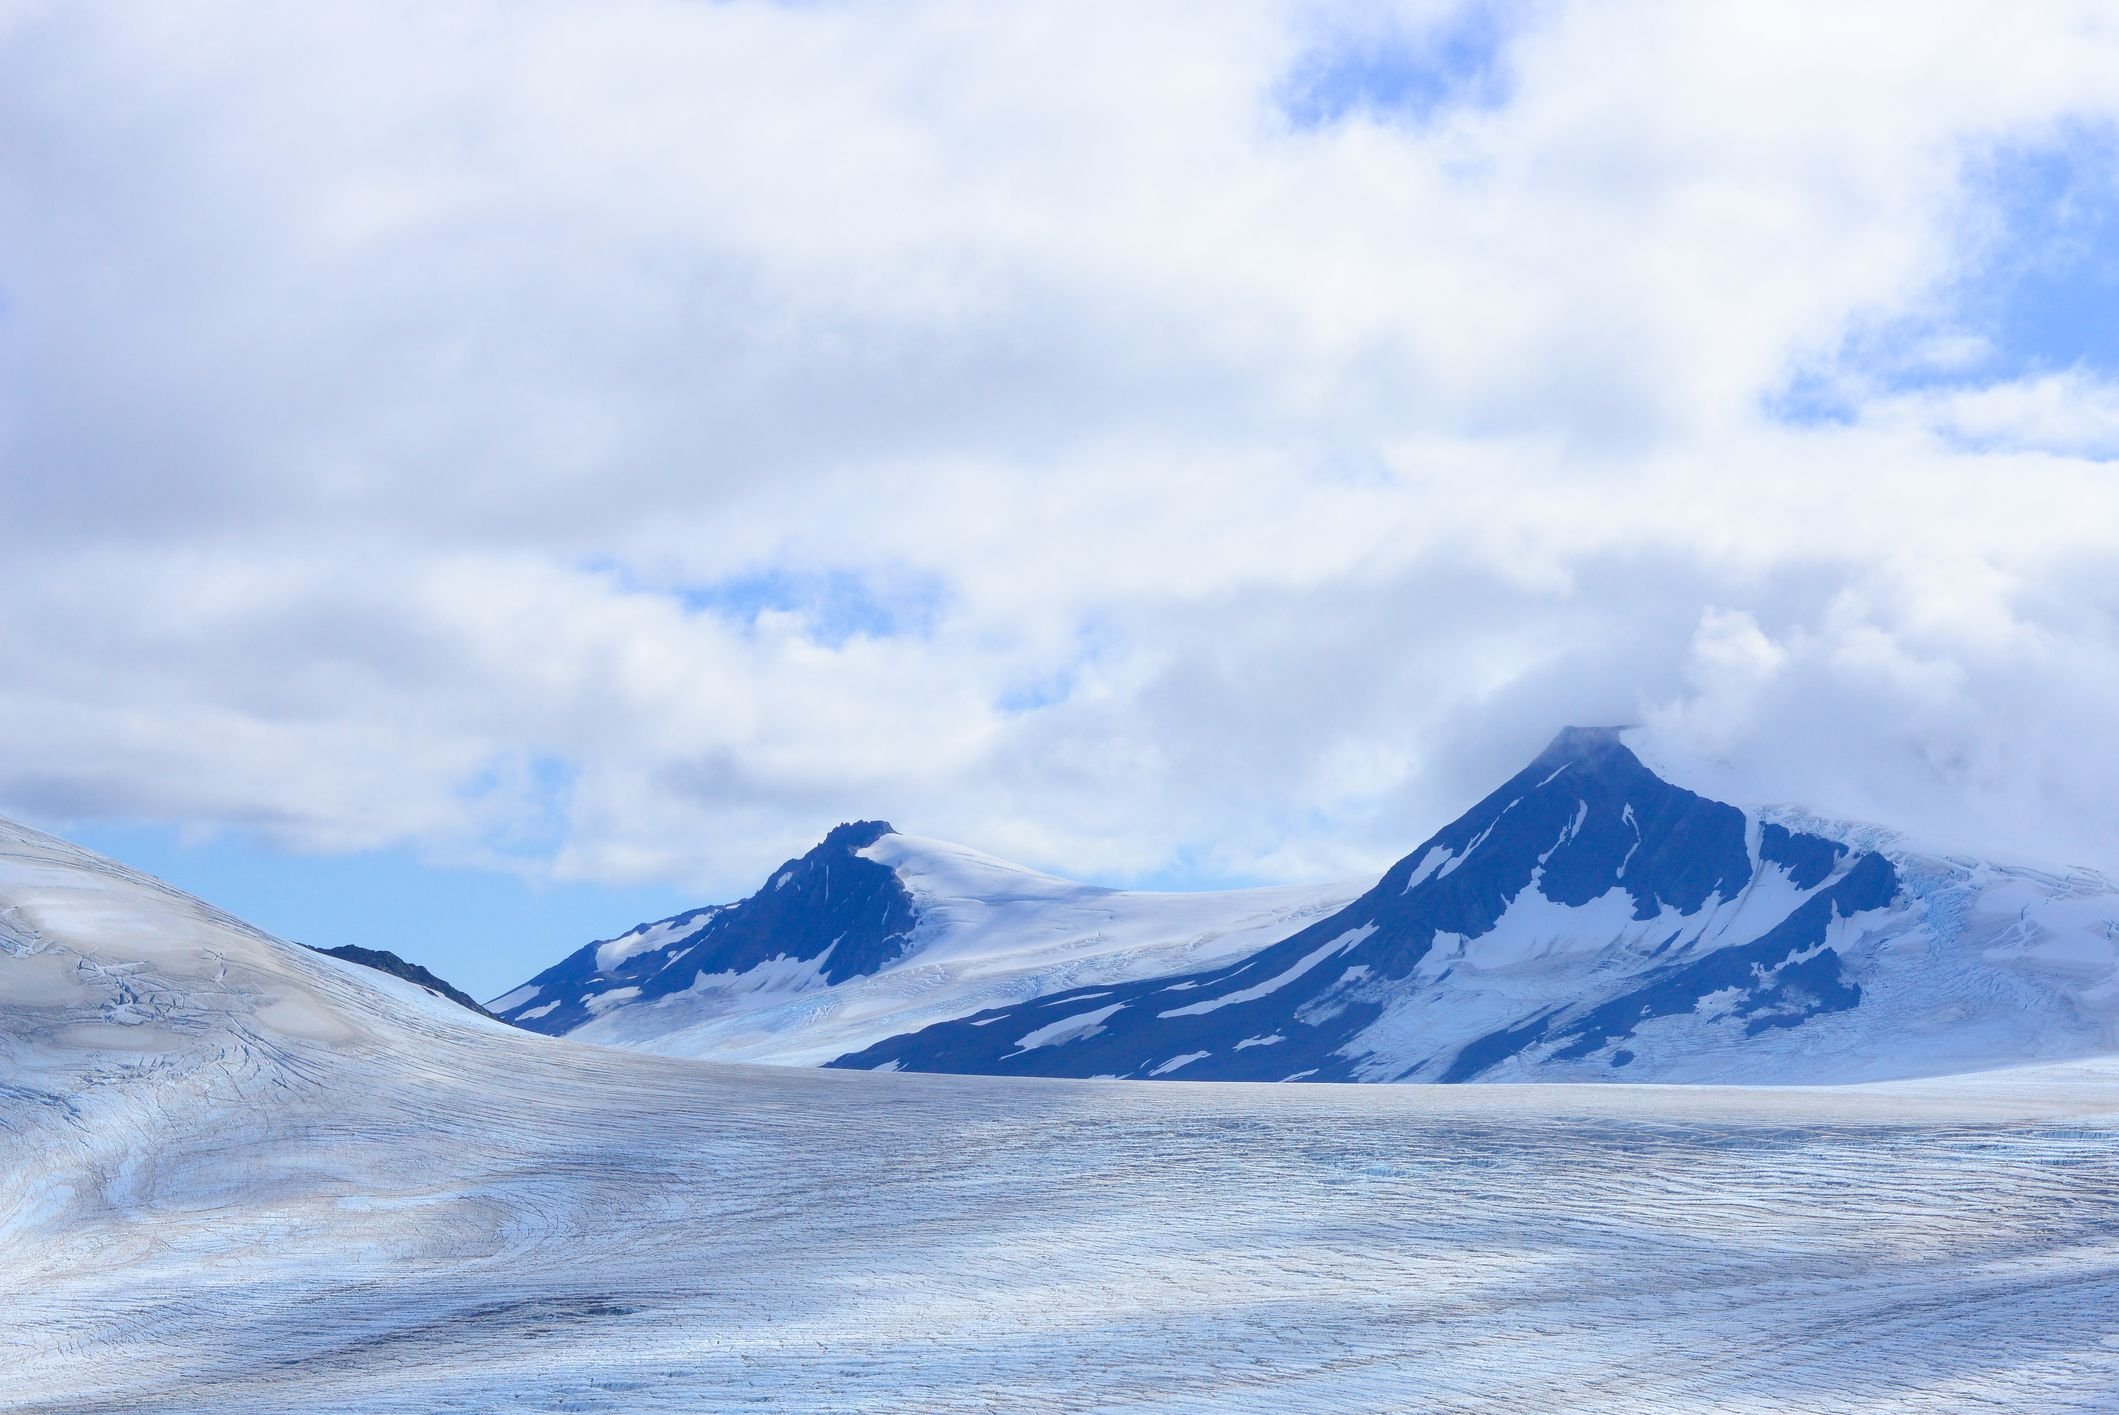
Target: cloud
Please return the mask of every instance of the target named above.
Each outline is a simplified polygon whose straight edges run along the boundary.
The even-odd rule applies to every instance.
[[[1973,386],[1931,389],[1879,407],[1877,415],[1901,417],[1971,449],[2036,450],[2069,457],[2108,461],[2119,457],[2119,381],[2098,377],[2078,368],[2062,372],[1985,383]]]
[[[2054,577],[2066,585],[2064,612],[2050,617],[2025,604],[2024,587],[1971,564],[1940,571],[1924,586],[1920,574],[1872,577],[1867,585],[1841,590],[1822,615],[1769,635],[1745,614],[1709,610],[1696,632],[1683,687],[1646,707],[1653,756],[1688,779],[1743,800],[1832,805],[1853,817],[1888,822],[1938,849],[1974,843],[2005,858],[2108,866],[2110,858],[2093,825],[2119,778],[2099,743],[2102,697],[2119,686],[2119,651],[2086,621],[2109,620],[2116,604],[2110,591],[2080,582],[2087,565]]]
[[[0,15],[0,254],[0,530],[15,591],[0,608],[0,806],[50,819],[163,819],[258,831],[294,849],[391,846],[562,877],[737,886],[839,818],[874,815],[1069,870],[1183,882],[1362,872],[1404,850],[1570,721],[1640,720],[1658,748],[1760,796],[1927,822],[1941,837],[2108,862],[2118,796],[2069,761],[2119,759],[2094,711],[2113,682],[2111,396],[2100,370],[1995,368],[2022,339],[1964,283],[2032,260],[2049,227],[2009,221],[1992,156],[2066,142],[2078,171],[2114,120],[2119,31],[2095,4],[1994,19],[1988,7],[1064,5],[232,5],[201,1],[155,9],[18,3]],[[1786,391],[1804,377],[1832,417],[1792,418]]]

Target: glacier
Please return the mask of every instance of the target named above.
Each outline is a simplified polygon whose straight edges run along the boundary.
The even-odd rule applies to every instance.
[[[1478,1411],[2111,1409],[2119,1392],[2119,1064],[2102,1059],[1849,1087],[1142,1084],[729,1065],[577,1043],[492,1023],[401,980],[281,942],[171,888],[48,836],[0,824],[0,1412],[34,1412],[833,1411]],[[2036,954],[2049,943],[2026,933],[1998,946]]]

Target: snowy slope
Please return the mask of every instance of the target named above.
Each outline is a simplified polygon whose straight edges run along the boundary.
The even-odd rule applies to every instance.
[[[2119,888],[2089,872],[2051,873],[1921,855],[1881,833],[1749,814],[1660,780],[1609,730],[1571,729],[1515,777],[1397,864],[1359,900],[1276,944],[1230,964],[1123,986],[1076,989],[936,1025],[853,1052],[834,1065],[969,1073],[1253,1080],[1630,1080],[1827,1083],[1936,1073],[2111,1052],[2119,997]]]
[[[182,895],[48,838],[0,825],[0,1412],[46,1413],[821,1410],[850,1411],[1830,1410],[2109,1409],[2119,1398],[2119,1070],[2094,1064],[1866,1088],[1142,1086],[725,1066],[580,1045],[490,1024],[408,984],[279,943]]]
[[[1122,892],[1059,879],[956,845],[897,833],[882,821],[838,826],[816,849],[776,870],[757,894],[739,903],[696,910],[588,946],[493,1003],[495,1013],[534,1030],[673,1055],[811,1065],[931,1023],[1065,989],[1171,974],[1238,957],[1284,937],[1356,896],[1359,886],[1310,886],[1194,894]]]

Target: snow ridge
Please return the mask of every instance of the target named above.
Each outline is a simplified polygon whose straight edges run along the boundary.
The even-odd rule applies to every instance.
[[[1837,830],[1785,814],[1751,816],[1655,777],[1610,729],[1569,729],[1521,772],[1409,855],[1342,910],[1240,961],[1117,990],[1098,1030],[1029,1051],[998,1044],[1018,1032],[1009,1008],[942,1023],[847,1054],[834,1065],[956,1072],[1153,1078],[1182,1067],[1183,1079],[1394,1081],[1542,1080],[1835,1081],[1888,1078],[2096,1054],[2110,1049],[2119,1002],[2119,890],[2100,878],[1919,857],[1883,831]]]
[[[1361,891],[1359,885],[1304,886],[1199,894],[1120,891],[1061,879],[959,845],[898,833],[882,821],[840,827],[809,853],[772,873],[759,893],[740,903],[696,909],[588,946],[495,1001],[495,1013],[534,1030],[674,1055],[810,1066],[929,1024],[1066,990],[1172,974],[1247,955],[1336,910]]]

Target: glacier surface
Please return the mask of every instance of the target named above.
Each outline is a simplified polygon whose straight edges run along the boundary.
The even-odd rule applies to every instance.
[[[2119,1067],[2102,1060],[1843,1089],[1634,1086],[1299,1086],[1106,1083],[731,1066],[579,1044],[498,1026],[395,979],[287,945],[149,879],[37,833],[0,825],[0,1412],[852,1411],[1843,1410],[2112,1409],[2119,1391]],[[1994,945],[2075,967],[2029,933]]]

